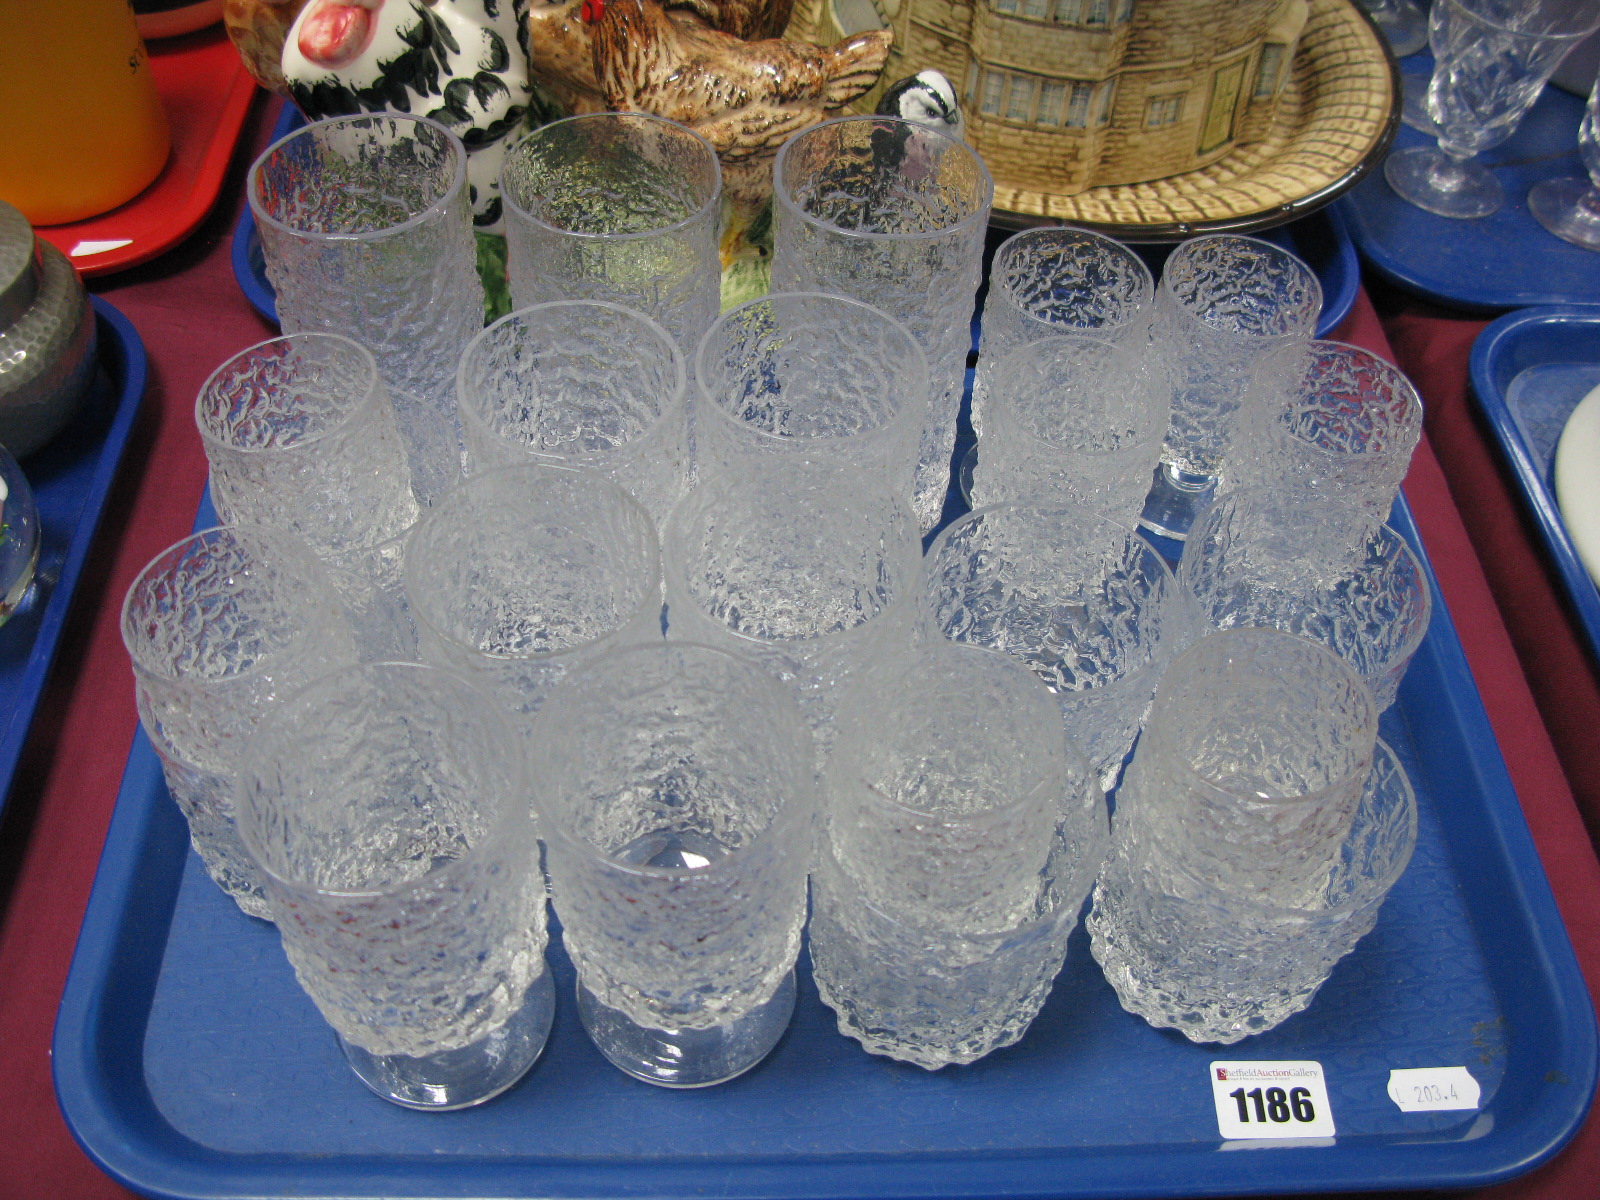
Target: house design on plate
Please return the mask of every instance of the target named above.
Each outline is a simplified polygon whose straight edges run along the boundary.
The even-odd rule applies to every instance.
[[[1261,141],[1271,132],[1309,10],[1308,0],[798,0],[787,34],[825,43],[867,28],[892,27],[896,40],[882,79],[889,82],[930,66],[944,72],[961,91],[969,140],[999,178],[1018,188],[1059,195],[1174,176],[1209,166],[1236,148]],[[859,106],[870,111],[876,92]]]

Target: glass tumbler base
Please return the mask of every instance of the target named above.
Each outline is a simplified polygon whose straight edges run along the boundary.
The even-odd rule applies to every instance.
[[[470,1046],[425,1056],[375,1055],[339,1038],[344,1056],[359,1079],[378,1096],[404,1107],[442,1112],[474,1106],[494,1098],[517,1083],[534,1064],[544,1047],[554,1017],[555,993],[550,971],[546,969],[529,985],[523,1005],[501,1028]]]
[[[587,1034],[606,1058],[624,1073],[648,1083],[671,1088],[694,1088],[711,1086],[735,1078],[760,1062],[773,1048],[789,1024],[796,998],[795,976],[792,968],[769,1000],[728,1025],[702,1029],[665,1030],[640,1025],[617,1010],[603,1004],[580,981],[577,986],[579,1014]]]
[[[1435,147],[1418,147],[1390,154],[1385,164],[1385,177],[1394,191],[1403,199],[1424,210],[1450,219],[1473,219],[1490,215],[1504,205],[1504,189],[1488,169],[1473,160],[1453,160]]]
[[[1529,210],[1542,227],[1557,237],[1590,250],[1600,250],[1600,214],[1582,202],[1594,190],[1589,180],[1569,177],[1543,181],[1532,188],[1528,196]]]
[[[1217,482],[1217,476],[1186,472],[1164,461],[1155,468],[1153,483],[1140,518],[1140,525],[1158,535],[1181,542],[1185,540],[1191,527],[1212,500]]]

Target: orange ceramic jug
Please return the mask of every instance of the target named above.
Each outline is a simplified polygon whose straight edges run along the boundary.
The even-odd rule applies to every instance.
[[[33,225],[52,225],[78,220],[112,209],[138,194],[161,173],[170,149],[167,121],[128,0],[0,0],[0,198],[20,209]]]

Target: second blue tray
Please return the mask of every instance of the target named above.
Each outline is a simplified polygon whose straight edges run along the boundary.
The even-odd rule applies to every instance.
[[[372,1097],[348,1071],[325,1024],[298,988],[271,926],[245,917],[204,875],[142,733],[130,757],[58,1019],[52,1058],[62,1111],[82,1146],[116,1179],[160,1197],[400,1197],[785,1198],[1109,1197],[1469,1186],[1510,1178],[1551,1156],[1583,1121],[1596,1081],[1595,1015],[1447,612],[1442,603],[1383,729],[1417,787],[1420,816],[1418,850],[1371,933],[1337,968],[1308,1011],[1232,1048],[1198,1046],[1122,1012],[1078,932],[1049,1001],[1023,1042],[969,1066],[932,1073],[870,1056],[836,1032],[803,964],[795,1021],[771,1057],[744,1077],[702,1092],[665,1092],[622,1076],[585,1038],[574,1015],[572,965],[552,942],[560,1004],[545,1056],[519,1086],[484,1107],[443,1115],[405,1111]],[[1207,1064],[1217,1058],[1319,1060],[1326,1072],[1338,1136],[1321,1143],[1231,1143],[1218,1137]],[[1465,1065],[1483,1087],[1480,1111],[1403,1114],[1385,1092],[1390,1069]]]
[[[1504,316],[1489,324],[1474,342],[1469,361],[1473,394],[1512,470],[1548,553],[1596,659],[1600,661],[1600,595],[1569,538],[1556,497],[1553,478],[1555,451],[1568,418],[1581,400],[1600,383],[1600,306],[1539,306]],[[1600,274],[1600,255],[1595,258],[1595,271]]]
[[[1453,220],[1430,214],[1399,198],[1378,170],[1331,206],[1343,218],[1361,255],[1382,274],[1406,289],[1451,306],[1483,311],[1536,305],[1600,302],[1600,255],[1563,241],[1543,229],[1527,211],[1527,192],[1537,181],[1564,176],[1587,176],[1577,149],[1577,134],[1585,100],[1548,86],[1509,139],[1479,156],[1506,188],[1506,205],[1491,216],[1474,220]],[[1410,127],[1400,128],[1393,151],[1428,145],[1433,139]],[[1402,68],[1432,67],[1426,54],[1403,59]]]
[[[58,436],[22,463],[39,512],[40,550],[34,584],[0,632],[0,809],[4,806],[14,772],[50,674],[74,594],[143,398],[147,360],[141,340],[130,322],[110,304],[96,296],[98,370],[84,405]]]

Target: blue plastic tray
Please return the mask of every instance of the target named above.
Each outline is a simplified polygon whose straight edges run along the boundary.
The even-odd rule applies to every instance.
[[[1358,254],[1342,219],[1334,209],[1326,209],[1256,235],[1301,255],[1316,274],[1322,287],[1324,300],[1315,335],[1324,338],[1348,315],[1360,285]],[[274,292],[267,275],[253,214],[247,204],[237,222],[231,242],[231,258],[234,275],[248,302],[269,322],[278,322]],[[299,111],[287,104],[271,132],[271,140],[275,141],[305,123]],[[1172,246],[1151,244],[1138,247],[1156,272]],[[1012,230],[992,229],[987,250],[989,255]],[[973,321],[973,353],[977,349],[978,326],[976,315]]]
[[[1486,1184],[1526,1171],[1556,1151],[1583,1121],[1596,1080],[1595,1015],[1448,616],[1442,604],[1383,730],[1418,786],[1419,847],[1374,930],[1336,970],[1309,1011],[1220,1055],[1121,1012],[1078,933],[1049,1002],[1023,1042],[972,1065],[931,1074],[869,1055],[835,1032],[803,963],[794,1025],[767,1061],[734,1082],[700,1092],[666,1092],[621,1076],[587,1042],[574,1015],[572,966],[556,945],[550,954],[561,998],[548,1049],[525,1081],[485,1107],[445,1115],[405,1111],[374,1098],[349,1073],[328,1030],[296,985],[271,927],[243,916],[205,877],[142,733],[131,754],[55,1030],[54,1071],[62,1111],[86,1151],[119,1181],[154,1196],[823,1198],[1173,1196]],[[1207,1065],[1215,1057],[1321,1061],[1339,1132],[1331,1144],[1256,1146],[1219,1141]],[[1384,1092],[1390,1068],[1466,1065],[1483,1086],[1483,1111],[1402,1115]]]
[[[1568,535],[1557,502],[1553,477],[1556,447],[1567,420],[1582,398],[1600,383],[1600,306],[1571,305],[1530,308],[1498,319],[1487,326],[1476,339],[1469,358],[1473,394],[1511,467],[1594,655],[1600,660],[1600,594],[1581,562]],[[1594,268],[1600,273],[1599,255]]]
[[[1453,220],[1432,215],[1400,199],[1377,170],[1331,206],[1345,221],[1359,253],[1382,274],[1404,288],[1448,305],[1479,311],[1551,304],[1600,302],[1600,255],[1570,244],[1545,231],[1530,215],[1525,201],[1530,188],[1541,180],[1563,176],[1587,176],[1577,151],[1577,132],[1585,100],[1549,86],[1508,141],[1479,155],[1506,188],[1507,204],[1498,212],[1478,220]],[[1396,151],[1427,144],[1432,140],[1417,130],[1402,126],[1394,145]],[[1402,69],[1431,69],[1431,57],[1422,53],[1401,61]]]
[[[10,784],[53,664],[76,588],[145,390],[146,358],[142,343],[132,324],[107,302],[97,297],[92,300],[97,319],[97,351],[101,365],[83,408],[57,437],[21,464],[39,509],[40,551],[35,581],[19,607],[0,630],[0,810],[4,807]]]

